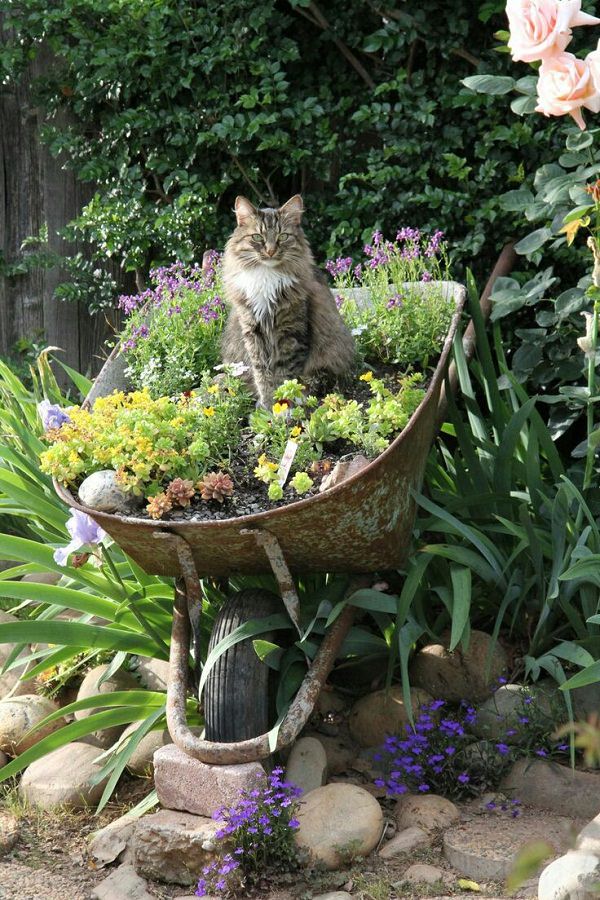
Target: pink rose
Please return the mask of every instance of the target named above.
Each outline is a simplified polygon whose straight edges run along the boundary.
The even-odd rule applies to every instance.
[[[593,25],[600,24],[600,19],[581,11],[581,0],[507,0],[506,13],[509,21],[510,33],[509,47],[511,51],[513,60],[528,62],[547,59],[563,51],[572,39],[572,27],[583,25]]]
[[[600,95],[597,84],[594,80],[592,68],[588,61],[579,59],[570,53],[562,52],[543,61],[539,70],[537,111],[549,116],[571,115],[582,131],[586,128],[581,109],[584,107],[594,112],[600,112]]]

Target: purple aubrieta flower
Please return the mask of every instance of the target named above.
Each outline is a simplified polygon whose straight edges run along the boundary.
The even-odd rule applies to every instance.
[[[45,431],[62,427],[62,425],[72,421],[68,413],[57,404],[52,404],[46,399],[37,404],[37,409]]]
[[[53,557],[55,562],[62,567],[67,565],[70,554],[82,548],[99,544],[107,534],[89,515],[75,509],[71,513],[71,518],[66,522],[66,527],[72,539],[69,544],[56,550]]]

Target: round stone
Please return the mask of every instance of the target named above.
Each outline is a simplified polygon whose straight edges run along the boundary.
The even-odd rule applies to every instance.
[[[12,849],[18,840],[19,830],[19,823],[17,818],[10,813],[4,811],[0,811],[0,856]]]
[[[41,808],[48,809],[57,806],[67,806],[73,808],[81,808],[99,800],[109,777],[96,781],[103,764],[96,761],[101,752],[98,748],[79,742],[75,742],[56,750],[35,761],[25,770],[19,788],[20,794],[28,803]]]
[[[414,864],[407,869],[403,875],[401,881],[416,885],[428,884],[431,885],[442,881],[444,877],[443,870],[435,866],[424,864]]]
[[[116,691],[139,689],[139,685],[135,678],[129,672],[119,669],[108,678],[100,683],[108,668],[107,663],[93,668],[87,673],[80,686],[77,696],[78,701],[91,698],[95,695],[109,693]],[[123,726],[115,726],[92,733],[102,747],[110,747],[123,731]],[[84,719],[95,713],[102,711],[108,708],[99,706],[93,708],[76,711],[74,715],[77,720]]]
[[[9,698],[0,701],[0,750],[12,756],[16,756],[26,750],[64,725],[64,720],[60,718],[31,733],[27,733],[49,715],[53,713],[60,707],[48,698],[33,694]]]
[[[443,828],[447,828],[460,820],[460,812],[453,802],[443,797],[433,794],[427,795],[406,795],[397,800],[395,812],[398,827],[403,829],[413,826],[417,826],[427,831]]]
[[[500,790],[510,796],[519,798],[524,805],[536,808],[546,809],[558,814],[570,815],[574,818],[593,818],[598,812],[598,798],[600,790],[600,771],[573,770],[568,766],[546,760],[525,758],[516,761],[501,783]]]
[[[321,742],[316,737],[302,737],[296,741],[290,753],[286,767],[286,780],[301,788],[304,796],[325,784],[327,780],[327,755]]]
[[[298,848],[306,853],[310,863],[320,863],[327,869],[332,870],[344,865],[352,858],[368,855],[377,845],[383,831],[383,814],[378,802],[363,788],[350,784],[334,783],[315,789],[301,802],[297,817],[301,825],[294,834]]]
[[[116,473],[112,470],[102,470],[91,474],[85,478],[78,490],[79,499],[82,505],[95,510],[110,513],[131,511],[135,506],[140,504],[132,494],[125,492],[119,484]]]
[[[471,635],[468,649],[464,652],[460,646],[451,652],[447,648],[449,636],[442,636],[444,643],[428,645],[419,651],[412,663],[410,673],[411,684],[421,688],[435,698],[457,703],[463,700],[474,703],[485,700],[507,667],[507,658],[504,650],[497,642],[492,646],[492,638],[486,633],[474,630]]]
[[[352,737],[363,747],[372,747],[382,745],[388,736],[403,733],[405,725],[409,724],[408,711],[403,700],[403,690],[401,685],[394,685],[389,691],[380,690],[364,696],[355,702],[349,715],[349,726]],[[416,715],[420,707],[432,700],[431,695],[420,689],[411,687],[410,694],[413,713]]]
[[[571,851],[549,864],[543,871],[540,877],[538,887],[538,900],[594,900],[598,895],[595,889],[600,879],[600,859],[594,855],[584,853],[577,851]]]
[[[308,735],[317,738],[325,750],[327,761],[329,775],[340,774],[348,770],[356,756],[358,748],[351,740],[344,735],[333,737],[328,735],[316,734]]]
[[[167,729],[160,729],[151,731],[144,735],[133,751],[127,763],[127,770],[138,777],[151,776],[153,772],[153,757],[156,750],[165,745],[171,743],[172,739]],[[140,726],[140,722],[134,722],[125,729],[121,736],[121,746]]]
[[[420,847],[425,847],[431,845],[431,838],[427,832],[418,826],[412,826],[402,830],[383,845],[379,852],[379,856],[385,859],[392,859],[400,855],[411,852]]]
[[[542,841],[550,845],[554,852],[559,853],[568,848],[570,841],[571,819],[564,817],[557,817],[550,814],[537,816],[525,814],[514,819],[510,816],[478,816],[472,821],[452,827],[444,833],[443,842],[445,856],[460,875],[478,882],[493,881],[504,881],[512,869],[517,855],[526,845],[536,841]]]
[[[27,664],[23,664],[9,670],[0,675],[0,699],[9,695],[14,696],[34,693],[36,685],[34,679],[21,679]],[[1,643],[0,648],[0,672],[17,646],[15,643]],[[0,624],[15,623],[19,621],[15,616],[0,609]],[[26,657],[30,653],[28,648],[19,653],[18,659]],[[29,663],[29,668],[33,664]]]
[[[138,657],[138,664],[136,670],[136,674],[140,679],[142,685],[149,690],[158,692],[167,690],[169,666],[169,661],[146,657]]]

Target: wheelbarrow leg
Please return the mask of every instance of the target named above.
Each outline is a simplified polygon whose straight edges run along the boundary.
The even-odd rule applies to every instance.
[[[185,540],[175,534],[156,533],[175,542],[182,565],[182,578],[178,588],[175,592],[167,696],[167,725],[173,741],[182,751],[204,763],[222,765],[256,761],[266,758],[273,752],[291,744],[307,722],[352,623],[356,609],[351,606],[346,606],[326,634],[316,655],[279,729],[275,745],[271,745],[269,732],[247,740],[230,743],[206,741],[193,734],[187,724],[186,710],[191,626],[186,573],[194,580],[195,567],[190,549]],[[200,591],[199,580],[196,573],[195,580]]]

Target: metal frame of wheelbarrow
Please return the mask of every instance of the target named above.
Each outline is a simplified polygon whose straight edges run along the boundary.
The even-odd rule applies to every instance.
[[[205,740],[192,733],[187,724],[186,708],[189,673],[190,642],[193,642],[196,681],[199,675],[198,635],[202,602],[202,588],[192,548],[184,536],[173,530],[152,530],[152,538],[157,541],[169,543],[176,554],[180,575],[176,580],[167,692],[167,725],[173,741],[183,752],[205,763],[222,765],[254,761],[268,757],[273,751],[289,745],[298,735],[308,720],[318,696],[333,666],[337,655],[352,624],[356,610],[349,604],[343,610],[326,634],[306,675],[278,730],[275,746],[271,744],[268,732],[247,740],[226,743]],[[299,627],[299,600],[290,569],[277,536],[270,531],[259,527],[239,528],[238,534],[246,540],[253,537],[257,545],[263,549],[279,587],[282,599],[295,626]],[[511,243],[502,251],[480,299],[482,319],[487,320],[490,310],[489,297],[496,278],[510,273],[516,257]],[[448,392],[456,391],[457,381],[456,367],[452,364],[442,385],[437,406],[437,426],[443,422]],[[466,357],[470,360],[475,350],[474,326],[471,321],[463,337],[463,346]],[[81,509],[69,492],[56,483],[57,493],[71,505]],[[350,590],[355,590],[357,583],[364,583],[364,576],[359,576]],[[115,517],[106,515],[98,517],[106,519],[109,526]]]

